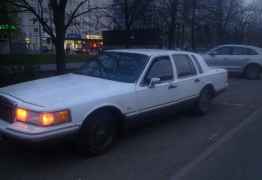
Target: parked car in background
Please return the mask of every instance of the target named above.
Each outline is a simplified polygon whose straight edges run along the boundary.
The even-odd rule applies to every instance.
[[[239,45],[229,44],[231,45],[224,45],[218,46],[212,49],[205,54],[203,54],[203,56],[209,66],[211,66],[223,68],[227,69],[230,72],[237,72],[243,74],[246,78],[251,80],[258,79],[259,79],[262,72],[262,48],[254,47],[255,46]]]
[[[189,103],[193,110],[199,114],[206,114],[209,110],[211,101],[216,95],[227,87],[228,83],[226,70],[220,69],[209,68],[201,56],[193,53],[178,51],[156,50],[132,50],[115,50],[107,51],[91,60],[87,61],[85,65],[74,73],[19,84],[6,87],[0,89],[0,133],[12,138],[33,141],[40,141],[73,134],[75,135],[75,145],[77,150],[82,153],[93,154],[101,154],[111,147],[119,132],[126,126],[127,122],[133,121],[169,107]]]
[[[43,46],[42,48],[41,46],[40,53],[49,53],[50,51],[51,50],[47,47]]]

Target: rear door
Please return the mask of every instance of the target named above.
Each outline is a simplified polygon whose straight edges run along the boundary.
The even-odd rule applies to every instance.
[[[249,61],[257,55],[257,52],[251,49],[252,48],[239,47],[235,46],[237,47],[233,47],[232,55],[228,60],[227,58],[227,63],[230,71],[240,71],[248,62]]]
[[[180,101],[191,99],[198,96],[200,91],[202,87],[201,75],[199,74],[203,73],[201,69],[197,70],[196,65],[193,61],[192,57],[190,55],[184,54],[176,54],[172,55],[175,66],[177,78],[175,82],[174,83],[177,87],[175,92],[173,93],[179,96]]]

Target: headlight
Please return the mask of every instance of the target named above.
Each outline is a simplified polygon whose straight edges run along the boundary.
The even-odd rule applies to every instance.
[[[15,117],[15,121],[27,123],[36,125],[41,126],[51,126],[65,123],[71,121],[70,111],[68,110],[59,111],[55,112],[36,112],[21,108],[16,108]]]

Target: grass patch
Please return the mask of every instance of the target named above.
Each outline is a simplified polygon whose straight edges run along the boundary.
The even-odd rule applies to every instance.
[[[49,54],[38,54],[36,55],[0,55],[0,66],[3,65],[31,65],[48,64],[54,64],[56,63],[55,59],[55,55]],[[86,55],[73,55],[71,56],[66,56],[66,63],[81,62],[87,61],[89,57],[90,59],[90,56]]]

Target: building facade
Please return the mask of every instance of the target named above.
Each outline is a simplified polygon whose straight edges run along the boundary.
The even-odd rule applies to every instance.
[[[70,48],[78,48],[80,40],[84,39],[89,35],[100,35],[102,31],[109,27],[104,24],[110,24],[110,22],[99,15],[99,11],[91,11],[91,12],[83,15],[77,18],[73,21],[71,25],[68,29],[66,33],[66,38],[67,40],[65,46],[73,46]],[[23,34],[24,38],[27,48],[37,52],[43,48],[53,49],[53,45],[51,40],[49,36],[43,29],[41,25],[34,16],[30,13],[22,13],[20,16],[20,28]],[[38,0],[31,0],[29,1],[34,8],[45,20],[49,25],[53,26],[52,22],[52,13],[49,7],[48,2],[50,1],[43,1],[42,9],[39,5]],[[104,7],[110,4],[110,0],[103,0],[99,1],[91,0],[86,3],[80,7],[79,12],[83,12],[91,8],[96,7]],[[76,7],[82,0],[69,0],[66,9],[66,17],[69,17],[70,15]]]

